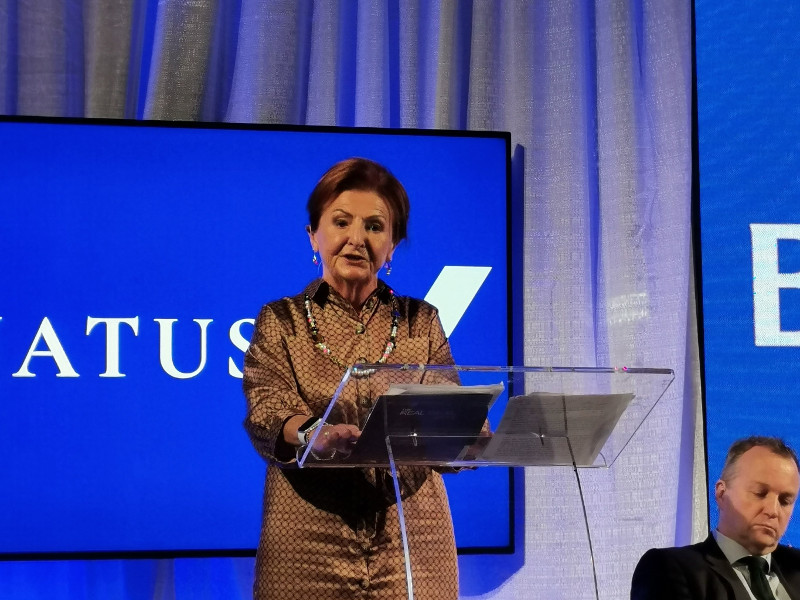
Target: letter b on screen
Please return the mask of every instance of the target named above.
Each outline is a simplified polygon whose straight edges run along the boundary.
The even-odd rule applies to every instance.
[[[781,331],[780,290],[793,288],[800,289],[800,273],[783,273],[779,272],[778,240],[800,240],[800,224],[750,224],[752,247],[754,320],[755,346],[800,346],[800,331]]]

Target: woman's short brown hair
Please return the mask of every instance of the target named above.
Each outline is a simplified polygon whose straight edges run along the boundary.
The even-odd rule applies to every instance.
[[[322,213],[327,205],[345,191],[354,190],[374,192],[386,202],[392,215],[392,240],[395,245],[406,237],[410,206],[407,194],[401,183],[386,167],[369,159],[353,157],[334,164],[320,179],[308,198],[307,207],[311,232],[317,231]]]

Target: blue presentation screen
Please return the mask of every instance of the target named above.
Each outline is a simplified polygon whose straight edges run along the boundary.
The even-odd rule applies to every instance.
[[[257,547],[265,464],[251,446],[242,426],[246,405],[241,389],[242,360],[257,312],[266,301],[298,293],[318,274],[305,230],[307,196],[322,173],[337,160],[359,155],[384,163],[406,186],[412,206],[408,238],[395,253],[389,282],[398,293],[423,298],[446,266],[490,267],[490,272],[450,335],[455,360],[463,364],[508,364],[509,358],[508,206],[509,135],[306,129],[94,121],[23,120],[0,119],[0,555],[246,552]],[[511,543],[509,469],[487,469],[447,477],[460,548],[508,548]]]
[[[734,439],[750,435],[774,435],[782,437],[800,451],[800,211],[800,50],[799,7],[791,3],[753,3],[750,10],[714,0],[696,0],[700,191],[700,230],[702,245],[702,300],[708,452],[712,527],[717,523],[712,490],[723,465],[727,448]],[[784,540],[800,545],[800,523],[795,519]]]

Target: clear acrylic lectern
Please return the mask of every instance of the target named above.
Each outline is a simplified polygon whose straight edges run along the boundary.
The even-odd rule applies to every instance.
[[[405,553],[408,597],[414,597],[404,516],[396,470],[399,465],[425,465],[442,467],[532,466],[573,468],[583,504],[578,468],[611,467],[675,377],[672,370],[648,368],[503,367],[427,365],[393,365],[372,364],[351,366],[346,372],[322,419],[325,424],[356,424],[361,430],[361,437],[350,450],[332,453],[314,452],[318,436],[324,435],[324,427],[315,428],[307,447],[297,455],[300,468],[388,467],[393,477]],[[584,508],[584,520],[591,554],[591,538]]]

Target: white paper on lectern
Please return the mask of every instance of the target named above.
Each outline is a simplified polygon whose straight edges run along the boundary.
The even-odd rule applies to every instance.
[[[361,435],[352,453],[345,462],[376,461],[382,460],[386,454],[386,440],[393,439],[393,452],[407,455],[400,460],[431,460],[430,456],[420,457],[418,451],[409,453],[408,441],[413,448],[423,449],[427,452],[435,451],[447,457],[434,459],[449,462],[460,459],[464,454],[463,448],[472,444],[484,427],[488,430],[487,414],[490,407],[505,388],[502,382],[493,385],[417,384],[394,384],[376,400],[362,427]]]
[[[499,382],[495,384],[483,385],[469,385],[465,386],[446,384],[393,384],[383,395],[398,395],[403,394],[428,395],[434,396],[439,395],[468,394],[482,394],[487,393],[492,395],[491,400],[487,406],[490,408],[505,388],[503,382]]]
[[[627,407],[634,397],[633,393],[569,395],[554,393],[538,392],[510,398],[500,423],[481,457],[483,461],[536,465],[559,464],[572,464],[573,458],[577,466],[591,466]]]

